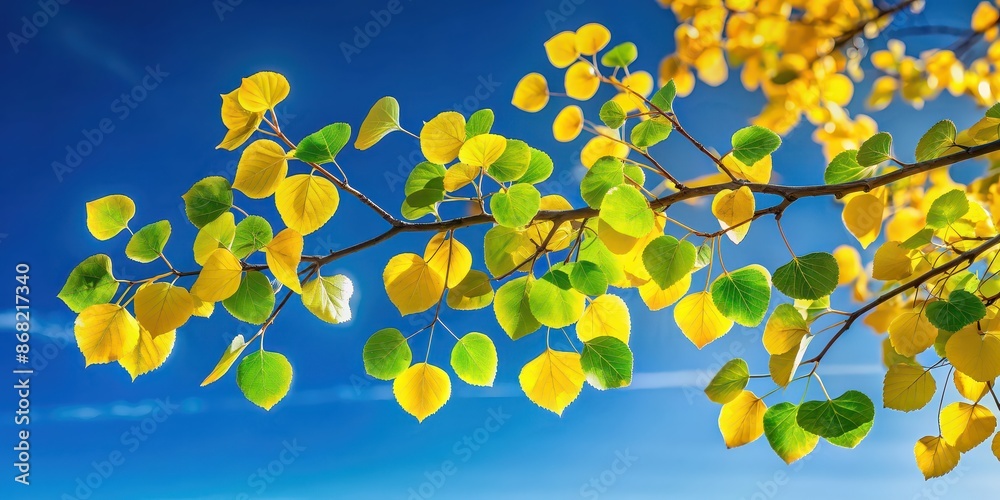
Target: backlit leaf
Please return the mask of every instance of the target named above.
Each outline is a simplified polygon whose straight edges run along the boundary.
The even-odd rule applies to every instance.
[[[290,387],[293,374],[292,366],[282,354],[262,350],[249,354],[238,364],[236,382],[247,399],[268,411],[286,395]]]
[[[809,454],[818,443],[819,437],[801,428],[797,422],[798,406],[788,402],[783,402],[767,409],[763,418],[764,433],[769,443],[778,456],[787,464],[791,464]]]
[[[709,399],[716,403],[725,404],[733,400],[742,393],[749,381],[749,370],[746,361],[740,358],[736,358],[726,362],[713,377],[704,390]]]
[[[473,332],[465,335],[458,340],[451,353],[451,365],[457,376],[462,380],[471,385],[482,386],[492,386],[496,375],[498,359],[496,349],[491,339],[482,333]]]
[[[581,392],[585,379],[580,355],[574,352],[564,352],[547,349],[542,354],[526,364],[522,369],[519,376],[519,381],[522,389],[531,401],[541,407],[560,415],[565,409]]]
[[[186,289],[163,282],[143,286],[134,294],[134,308],[137,322],[154,337],[175,330],[187,322],[193,314],[194,306],[193,300]]]
[[[135,214],[135,203],[125,195],[110,195],[86,203],[87,221],[87,226],[91,234],[99,240],[107,240],[113,237],[128,226],[128,223]]]
[[[409,314],[425,311],[436,304],[444,290],[445,282],[445,277],[428,264],[418,255],[410,253],[395,255],[388,263],[383,273],[383,279],[386,291],[390,299],[403,316]]]
[[[393,380],[393,392],[401,407],[408,413],[414,416],[420,422],[441,408],[451,396],[451,384],[449,376],[441,368],[422,362],[413,365]]]
[[[630,385],[632,379],[633,363],[633,354],[626,343],[615,337],[602,336],[586,341],[580,359],[582,369],[588,382],[597,389],[602,390],[624,387]]]
[[[752,392],[744,390],[729,402],[723,405],[719,418],[719,426],[725,441],[727,448],[739,447],[754,441],[764,433],[763,418],[767,408],[766,404]]]
[[[363,359],[366,373],[380,380],[392,380],[404,372],[410,365],[412,358],[412,352],[405,338],[397,328],[385,328],[374,333],[366,342],[363,349]]]
[[[378,142],[387,134],[402,129],[399,123],[399,105],[397,100],[389,95],[379,99],[371,108],[363,121],[354,145],[358,150],[366,150]]]
[[[353,283],[344,274],[326,277],[320,276],[303,284],[301,298],[304,306],[318,318],[329,323],[338,324],[346,322],[351,319],[350,299],[354,291]]]
[[[733,321],[724,316],[716,306],[709,293],[704,291],[690,294],[679,301],[674,309],[674,319],[681,331],[696,347],[700,349],[709,343],[726,334],[733,327]]]
[[[93,305],[107,303],[114,297],[117,292],[119,285],[112,273],[112,263],[110,257],[104,254],[98,254],[87,258],[73,269],[57,296],[74,312],[79,313]]]
[[[336,156],[349,141],[351,134],[351,126],[346,123],[334,123],[302,139],[298,144],[294,152],[294,156],[302,161],[320,164],[334,161]]]
[[[825,252],[818,252],[792,258],[792,261],[776,269],[773,278],[774,286],[784,294],[794,299],[815,300],[831,294],[837,286],[839,275],[839,270],[837,262],[833,255]]]
[[[293,229],[287,228],[277,234],[263,249],[269,269],[278,281],[296,293],[302,293],[302,289],[298,274],[298,266],[301,260],[304,243],[303,236]]]
[[[885,376],[883,386],[883,403],[885,407],[906,412],[920,409],[927,405],[934,396],[936,389],[936,383],[929,370],[906,363],[899,363],[890,367]]]
[[[243,277],[235,293],[222,301],[226,310],[236,318],[247,323],[258,325],[263,323],[267,320],[274,308],[275,302],[275,296],[269,280],[260,271],[248,271]]]
[[[325,178],[308,174],[300,174],[287,177],[280,183],[275,194],[275,203],[280,216],[286,226],[295,230],[303,235],[307,235],[324,226],[335,213],[339,205],[339,194],[334,184]]]
[[[751,265],[735,271],[721,275],[713,282],[711,289],[712,300],[720,312],[726,317],[743,326],[754,327],[764,320],[769,304],[771,283],[771,277],[766,269],[758,265]]]
[[[232,188],[242,192],[250,198],[259,199],[271,196],[286,177],[288,170],[287,160],[283,148],[275,142],[267,139],[260,139],[252,143],[244,149],[239,161],[234,182]]]
[[[84,356],[86,366],[116,361],[128,355],[137,346],[139,339],[139,324],[126,309],[115,304],[97,304],[88,307],[82,311],[76,319],[74,329],[77,344]]]
[[[133,234],[125,250],[126,255],[131,259],[141,263],[147,263],[156,260],[162,252],[171,233],[171,227],[169,221],[163,220],[145,226]]]

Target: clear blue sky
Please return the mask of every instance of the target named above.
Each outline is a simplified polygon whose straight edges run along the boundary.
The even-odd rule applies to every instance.
[[[494,108],[498,133],[525,139],[552,155],[558,172],[578,172],[579,142],[563,145],[551,140],[550,124],[560,105],[529,116],[508,104],[516,81],[528,71],[542,71],[557,83],[562,77],[547,64],[541,44],[553,33],[594,21],[607,24],[616,40],[639,44],[639,67],[652,71],[673,45],[673,16],[652,1],[549,0],[496,3],[409,1],[349,63],[339,47],[391,2],[270,2],[246,0],[218,15],[216,2],[160,1],[101,5],[68,2],[19,48],[2,47],[4,109],[0,197],[7,208],[0,226],[0,268],[11,278],[15,262],[30,262],[35,354],[49,359],[32,381],[32,484],[29,489],[12,483],[13,467],[4,466],[0,498],[50,498],[89,492],[78,485],[90,476],[94,498],[292,498],[407,499],[414,492],[439,498],[843,498],[846,494],[871,498],[970,497],[996,490],[996,461],[984,446],[966,455],[951,478],[925,483],[913,463],[912,448],[918,437],[936,432],[934,409],[908,414],[879,409],[873,434],[855,451],[822,445],[802,463],[787,468],[763,441],[727,452],[717,429],[718,408],[693,387],[703,374],[734,353],[746,357],[757,373],[767,364],[755,330],[737,328],[699,353],[675,328],[670,312],[651,313],[630,293],[637,375],[632,389],[601,393],[588,386],[561,418],[531,404],[517,388],[517,371],[545,347],[541,334],[509,342],[488,311],[448,315],[452,328],[488,333],[497,343],[501,358],[496,388],[479,389],[457,384],[448,406],[420,425],[392,401],[390,384],[365,378],[360,355],[365,338],[381,327],[415,328],[388,302],[380,280],[383,264],[397,251],[420,251],[427,236],[400,238],[385,246],[344,259],[331,267],[355,280],[354,321],[335,328],[317,320],[293,301],[268,336],[269,349],[285,352],[297,370],[290,394],[269,413],[243,400],[231,373],[207,389],[198,385],[235,333],[251,333],[220,308],[210,320],[195,320],[183,329],[165,367],[134,382],[113,364],[84,369],[82,356],[71,340],[73,315],[55,296],[71,268],[89,254],[109,253],[118,277],[146,277],[157,265],[142,266],[124,259],[125,237],[102,243],[87,235],[84,202],[112,193],[126,193],[137,201],[137,225],[169,217],[175,230],[166,251],[177,267],[192,268],[190,245],[196,233],[180,211],[180,194],[206,175],[232,175],[239,154],[213,149],[225,132],[219,118],[219,94],[238,86],[240,78],[260,70],[278,70],[289,78],[293,92],[282,107],[285,131],[298,138],[338,120],[358,125],[375,99],[388,94],[400,99],[404,124],[412,129],[444,109]],[[692,133],[706,143],[725,149],[730,135],[758,111],[762,100],[732,82],[714,90],[702,85],[675,106]],[[366,153],[348,149],[340,158],[353,184],[396,211],[403,196],[393,176],[406,171],[415,142],[399,133]],[[856,387],[880,399],[879,339],[859,325],[834,347],[822,372],[832,393]],[[919,112],[902,106],[874,114],[883,129],[895,133],[898,150],[909,152],[922,131],[944,116],[966,127],[982,113],[965,101],[942,97]],[[833,201],[798,202],[784,220],[799,252],[829,250],[849,239]],[[381,220],[346,196],[332,223],[306,241],[309,254],[339,248],[382,231]],[[805,126],[790,135],[774,159],[781,183],[821,183],[824,161]],[[731,267],[757,261],[774,270],[786,257],[776,251],[773,224],[763,223],[726,259]],[[655,150],[672,171],[691,178],[712,169],[688,144],[672,139]],[[975,2],[933,2],[917,22],[965,26]],[[61,182],[50,167],[103,122],[108,132]],[[0,32],[16,31],[41,8],[36,1],[15,1],[0,6]],[[126,113],[119,100],[157,66],[166,76]],[[580,202],[575,186],[550,182],[542,188]],[[0,443],[12,446],[15,428],[7,415],[0,422]],[[14,351],[6,312],[0,353]],[[4,416],[16,406],[12,389],[0,391]],[[239,203],[278,220],[269,203]],[[681,208],[690,221],[711,228],[715,221]],[[431,361],[446,365],[448,347],[438,347]],[[483,231],[470,228],[461,239],[474,242]],[[565,20],[546,15],[563,6]],[[174,404],[166,415],[158,403]],[[481,247],[470,245],[481,263]]]

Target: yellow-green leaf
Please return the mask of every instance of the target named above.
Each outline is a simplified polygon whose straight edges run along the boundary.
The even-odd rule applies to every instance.
[[[107,240],[113,237],[128,226],[128,223],[135,214],[135,205],[131,199],[123,195],[109,195],[86,204],[87,220],[87,226],[92,235],[99,240]]]

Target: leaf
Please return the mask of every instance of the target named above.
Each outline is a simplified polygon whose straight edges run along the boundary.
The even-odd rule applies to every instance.
[[[549,156],[542,151],[535,148],[529,148],[529,152],[530,156],[528,168],[520,177],[517,182],[524,183],[536,184],[546,180],[551,176],[554,166],[553,162]]]
[[[512,104],[519,109],[529,112],[536,112],[544,108],[549,99],[549,93],[546,80],[540,73],[529,73],[523,77],[517,84],[514,90],[512,100]]]
[[[441,232],[434,235],[425,247],[424,258],[428,265],[442,276],[447,276],[447,287],[451,288],[456,286],[464,279],[471,269],[472,261],[472,256],[468,249],[453,236],[447,239],[444,237],[449,233]]]
[[[507,147],[507,141],[504,137],[494,134],[482,134],[469,138],[461,147],[458,154],[459,161],[470,166],[487,168],[499,159]]]
[[[406,339],[397,328],[385,328],[374,333],[366,342],[363,348],[363,360],[366,373],[380,380],[392,380],[402,374],[410,365],[412,358],[412,353]]]
[[[798,406],[788,402],[783,402],[767,409],[763,418],[763,425],[764,433],[771,447],[786,464],[790,464],[808,455],[818,443],[819,437],[801,428],[797,422]]]
[[[869,193],[863,193],[851,198],[845,205],[842,216],[842,220],[847,228],[858,240],[864,249],[877,238],[880,232],[883,214],[885,206],[881,199]]]
[[[672,305],[680,299],[689,291],[691,283],[691,275],[686,275],[678,282],[665,289],[661,289],[654,281],[650,280],[638,287],[640,296],[650,311],[656,311]]]
[[[876,167],[864,167],[859,164],[857,158],[858,154],[858,150],[848,150],[840,153],[831,160],[824,173],[824,181],[827,185],[846,183],[868,178],[875,174]]]
[[[713,199],[711,210],[714,216],[719,220],[720,226],[734,243],[739,244],[749,231],[751,220],[755,212],[755,198],[748,187],[744,186],[736,190],[722,189]]]
[[[792,261],[778,268],[775,272],[773,278],[774,286],[780,291],[791,298],[807,300],[816,300],[831,294],[837,286],[839,277],[839,268],[836,260],[831,253],[817,252],[798,257],[793,257]]]
[[[881,132],[871,137],[862,143],[858,151],[857,158],[857,162],[864,167],[870,167],[891,159],[891,149],[892,139],[891,135],[885,132]]]
[[[466,137],[466,124],[465,119],[460,113],[453,111],[445,111],[424,124],[419,134],[420,148],[425,157],[430,162],[442,165],[446,164],[457,158]]]
[[[586,295],[591,296],[598,296],[606,293],[609,284],[606,276],[599,265],[593,262],[581,260],[574,263],[570,271],[570,282],[573,288]]]
[[[206,378],[199,384],[203,387],[216,381],[220,378],[227,372],[238,357],[245,349],[248,344],[244,339],[243,335],[237,335],[232,341],[223,355],[216,365]]]
[[[600,85],[600,81],[593,66],[589,62],[579,61],[569,67],[566,71],[564,81],[565,94],[570,98],[582,101],[586,101],[595,95]]]
[[[239,89],[237,88],[229,93],[220,95],[223,102],[221,108],[221,117],[228,130],[223,140],[216,148],[222,148],[232,151],[239,147],[258,129],[263,117],[263,112],[250,112],[242,107],[239,102]]]
[[[725,404],[730,402],[742,393],[749,381],[749,370],[746,361],[740,358],[735,358],[726,362],[713,377],[704,390],[708,398],[712,401],[719,404]]]
[[[215,220],[203,226],[198,232],[193,245],[194,259],[200,265],[204,265],[210,255],[216,250],[220,248],[230,249],[235,236],[235,220],[234,215],[230,212],[226,212],[221,215]]]
[[[631,384],[633,368],[633,354],[626,343],[617,338],[608,336],[594,337],[585,343],[580,360],[582,369],[588,382],[594,387],[600,390],[604,390],[625,387]]]
[[[134,309],[136,318],[140,325],[154,337],[175,330],[187,322],[192,315],[194,308],[193,300],[187,290],[169,283],[162,282],[149,284],[141,287],[134,295]]]
[[[754,441],[764,433],[763,418],[767,408],[766,404],[752,392],[744,390],[729,402],[723,405],[719,417],[719,427],[724,438],[727,448],[739,447]]]
[[[134,349],[138,342],[139,336],[139,326],[137,322],[127,310],[116,304],[97,304],[88,307],[82,311],[76,319],[74,327],[74,331],[78,346],[85,358],[86,365],[107,363],[121,359]]]
[[[618,129],[623,125],[626,119],[626,114],[622,107],[615,101],[608,101],[599,109],[599,117],[606,126],[612,129]]]
[[[486,168],[486,173],[499,182],[517,181],[527,172],[530,166],[531,153],[531,149],[524,141],[508,139],[505,148],[499,158]]]
[[[110,257],[104,254],[96,254],[84,260],[73,269],[57,296],[74,312],[79,313],[93,305],[107,303],[116,295],[119,285],[112,273],[112,263]]]
[[[196,227],[200,228],[216,219],[231,208],[233,204],[233,196],[232,189],[227,179],[217,176],[212,176],[201,180],[194,184],[182,197],[185,203],[185,209],[187,217]]]
[[[475,310],[485,308],[493,301],[494,295],[489,276],[482,272],[477,270],[470,270],[462,281],[458,283],[455,287],[451,288],[447,296],[447,303],[450,308],[457,310]]]
[[[578,59],[579,53],[576,47],[576,33],[571,31],[565,31],[555,34],[543,44],[548,58],[551,64],[558,68],[564,68]]]
[[[257,199],[265,198],[274,194],[279,185],[286,177],[288,170],[286,154],[282,147],[274,141],[261,139],[252,143],[244,149],[238,163],[233,188],[242,192],[250,198]]]
[[[300,174],[287,177],[279,186],[275,194],[275,203],[280,216],[286,226],[295,230],[304,236],[309,234],[324,226],[335,213],[339,205],[339,194],[334,184],[324,178],[308,174]]]
[[[494,112],[490,109],[481,109],[473,113],[469,118],[466,124],[466,141],[471,138],[482,134],[486,134],[490,133],[494,120]]]
[[[601,220],[608,224],[614,230],[625,235],[637,238],[645,235],[654,229],[654,215],[644,195],[635,187],[628,185],[621,185],[613,188],[607,192],[601,205],[599,216]]]
[[[104,241],[113,237],[128,226],[128,223],[135,214],[135,205],[131,199],[123,195],[110,195],[87,203],[86,206],[88,231],[97,239]]]
[[[402,215],[409,219],[416,219],[435,211],[436,204],[444,199],[444,185],[446,172],[443,166],[428,162],[421,162],[412,169],[404,186],[404,193],[406,197],[402,206]]]
[[[782,354],[800,345],[802,338],[810,334],[808,323],[801,313],[792,304],[780,304],[775,309],[765,325],[762,341],[766,351],[771,355]]]
[[[162,252],[171,233],[171,227],[169,221],[162,220],[143,227],[134,233],[126,246],[125,253],[130,259],[142,263],[148,263],[157,259]]]
[[[833,400],[805,402],[800,406],[796,422],[805,430],[826,438],[833,438],[841,436],[858,428],[864,424],[874,420],[874,406],[870,399],[859,391],[850,390]]]
[[[888,337],[894,350],[904,357],[911,357],[921,353],[934,344],[938,334],[938,329],[926,318],[926,309],[922,312],[913,310],[902,312],[896,315],[889,324],[888,331]]]
[[[770,130],[761,126],[753,125],[748,127],[741,129],[732,135],[733,156],[737,159],[748,165],[752,165],[773,152],[781,145],[781,140],[779,136]]]
[[[155,336],[140,326],[139,339],[135,348],[126,354],[117,361],[129,373],[133,381],[139,376],[154,370],[162,365],[171,352],[175,342],[176,333],[171,331]]]
[[[621,185],[625,182],[624,165],[620,159],[611,156],[607,156],[599,159],[588,169],[580,183],[581,197],[591,208],[600,208],[606,195],[611,188]]]
[[[673,80],[671,79],[656,92],[650,100],[652,107],[666,113],[672,112],[672,107],[673,101],[676,95],[676,86]]]
[[[292,367],[284,355],[277,353],[260,350],[246,356],[240,363],[237,368],[236,382],[247,399],[268,411],[286,395],[290,387],[293,374]]]
[[[953,382],[958,392],[965,398],[973,401],[978,402],[987,395],[995,382],[979,382],[958,370],[954,370]]]
[[[395,379],[393,385],[393,392],[401,407],[408,413],[414,416],[420,422],[441,408],[451,396],[451,384],[449,376],[444,371],[437,367],[424,362],[414,364]]]
[[[578,396],[582,389],[585,378],[581,362],[581,356],[574,352],[564,352],[547,349],[543,353],[525,365],[521,370],[519,377],[520,386],[529,399],[537,405],[561,416],[566,407]]]
[[[671,124],[655,118],[643,121],[633,127],[630,134],[630,140],[636,147],[643,148],[649,147],[665,140],[670,134],[673,128]]]
[[[275,302],[275,295],[268,278],[258,271],[248,271],[243,277],[237,290],[234,294],[222,301],[224,308],[237,319],[252,324],[258,325],[262,324],[267,320],[274,308]]]
[[[957,332],[965,326],[969,325],[985,317],[986,313],[985,307],[978,297],[964,290],[955,290],[950,293],[947,300],[939,300],[929,303],[925,309],[928,320],[935,326],[941,329],[953,332]]]
[[[946,474],[956,467],[960,458],[958,450],[944,441],[942,437],[925,436],[916,443],[914,450],[917,464],[926,480]]]
[[[840,436],[828,438],[825,438],[828,442],[836,446],[849,449],[852,449],[858,446],[869,433],[873,425],[874,420],[872,420],[851,431],[845,433]]]
[[[301,297],[304,307],[318,318],[329,323],[336,324],[345,323],[351,319],[350,299],[354,291],[353,283],[343,274],[327,277],[319,276],[303,285]]]
[[[541,324],[531,311],[529,296],[535,283],[528,275],[508,281],[497,290],[494,300],[494,312],[499,324],[512,340],[516,340],[529,334],[539,329]]]
[[[599,337],[607,336],[619,339],[627,344],[629,340],[631,325],[630,317],[627,305],[619,296],[605,294],[597,297],[586,307],[576,326],[577,337],[585,343]]]
[[[490,209],[498,224],[508,227],[522,227],[527,225],[538,213],[540,206],[541,196],[537,189],[531,184],[515,184],[506,190],[494,194],[490,199]]]
[[[238,259],[243,259],[247,257],[251,254],[263,248],[273,239],[273,231],[267,220],[259,216],[252,215],[243,219],[235,228],[234,237],[232,241],[231,250]]]
[[[219,248],[210,255],[189,292],[206,302],[217,302],[225,299],[233,295],[239,287],[242,270],[242,265],[229,250]]]
[[[975,380],[981,382],[990,382],[1000,375],[1000,339],[993,333],[980,334],[976,329],[970,328],[961,330],[951,335],[944,347],[948,358],[955,368]]]
[[[636,60],[637,56],[637,48],[635,44],[631,42],[625,42],[614,47],[604,54],[601,59],[601,63],[605,66],[610,67],[626,67]]]
[[[568,273],[560,267],[554,267],[532,284],[529,295],[529,302],[531,314],[542,324],[554,328],[562,328],[572,324],[579,320],[584,312],[585,296],[572,287]]]
[[[603,25],[596,23],[589,23],[580,27],[576,32],[576,37],[575,41],[577,50],[583,55],[589,56],[594,55],[602,49],[609,43],[611,36],[610,31]]]
[[[456,163],[446,169],[443,181],[443,187],[446,192],[454,192],[472,183],[479,176],[482,171],[481,167],[477,167],[463,163]]]
[[[948,149],[954,146],[956,142],[957,133],[955,125],[951,120],[941,120],[931,127],[920,139],[916,147],[915,154],[916,161],[921,162],[928,161],[942,156],[946,153]]]
[[[642,254],[643,265],[654,281],[663,289],[672,285],[688,274],[692,273],[696,257],[696,250],[693,244],[685,240],[680,242],[674,236],[667,235],[659,237],[648,243]]]
[[[560,142],[570,142],[578,137],[583,128],[584,122],[584,118],[582,110],[579,106],[573,105],[569,105],[562,109],[557,115],[553,122],[553,135],[556,140]]]
[[[445,278],[418,255],[411,253],[405,253],[394,256],[387,264],[383,273],[383,279],[386,291],[391,301],[403,315],[425,311],[437,303],[445,288]]]
[[[325,127],[321,130],[307,136],[300,141],[294,151],[294,156],[300,160],[311,163],[320,164],[334,161],[337,155],[349,141],[351,134],[351,126],[346,123],[334,123]]]
[[[252,112],[262,112],[270,109],[273,110],[276,105],[286,98],[290,90],[289,83],[283,75],[274,72],[262,71],[243,79],[238,94],[239,103],[246,110]]]
[[[956,402],[946,406],[941,410],[940,417],[941,434],[943,439],[961,453],[970,451],[991,436],[996,428],[997,420],[987,407],[977,404],[970,404],[962,402]]]
[[[356,149],[365,150],[376,144],[386,135],[394,131],[402,130],[399,121],[399,105],[397,100],[389,95],[379,99],[371,108],[363,121],[354,145]]]
[[[678,302],[674,309],[674,319],[684,335],[699,349],[727,333],[733,327],[733,322],[722,314],[716,306],[709,293],[704,291],[690,294]]]
[[[945,193],[937,198],[932,202],[927,214],[927,226],[938,229],[947,227],[954,223],[964,216],[969,211],[970,205],[968,200],[964,191],[960,189],[955,189]]]
[[[885,281],[896,281],[905,279],[913,273],[912,263],[907,250],[903,248],[898,242],[888,241],[881,246],[876,252],[873,261],[872,278]]]
[[[302,293],[302,289],[298,274],[298,266],[301,260],[304,243],[302,235],[292,228],[286,228],[277,234],[263,249],[269,269],[277,280],[296,293]]]
[[[794,346],[787,351],[779,354],[774,354],[770,356],[768,366],[770,376],[777,386],[782,387],[787,387],[790,382],[795,378],[795,374],[803,358],[805,352],[813,337],[812,335],[802,336],[799,344]]]
[[[482,333],[472,332],[461,337],[457,342],[451,353],[451,365],[457,376],[468,384],[478,386],[492,386],[497,372],[498,359],[496,349],[491,339]]]
[[[936,383],[930,371],[923,368],[906,363],[899,363],[890,367],[885,376],[883,384],[883,403],[884,407],[906,412],[920,409],[927,405],[934,396],[936,389]]]
[[[758,265],[752,265],[717,277],[711,288],[712,299],[719,311],[726,317],[743,326],[755,327],[762,322],[768,309],[770,297],[771,277],[766,269]]]

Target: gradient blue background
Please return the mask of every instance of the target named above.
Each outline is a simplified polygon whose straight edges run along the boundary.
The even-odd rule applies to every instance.
[[[183,329],[166,366],[134,382],[115,364],[84,368],[82,356],[71,340],[73,314],[54,297],[72,266],[98,251],[113,255],[116,276],[137,278],[160,272],[162,263],[141,266],[124,258],[125,237],[98,243],[85,230],[84,202],[109,194],[126,193],[138,202],[134,227],[169,217],[175,230],[166,251],[177,267],[193,268],[189,247],[196,232],[183,216],[179,195],[205,175],[233,175],[238,153],[213,149],[223,136],[218,95],[238,86],[240,78],[260,70],[280,71],[291,81],[292,95],[279,107],[286,131],[296,139],[337,120],[358,126],[374,100],[389,93],[400,100],[404,125],[412,130],[442,110],[494,108],[498,133],[526,139],[553,156],[558,174],[541,189],[580,201],[573,183],[559,183],[559,173],[580,176],[578,157],[583,141],[560,145],[551,139],[550,124],[562,100],[531,116],[508,104],[517,79],[529,71],[541,71],[560,88],[561,73],[548,65],[541,44],[554,33],[599,20],[610,28],[616,41],[633,40],[641,47],[636,67],[652,71],[673,46],[674,17],[654,2],[563,1],[565,20],[546,15],[560,10],[560,1],[486,3],[402,1],[403,10],[348,64],[339,47],[388,2],[270,2],[246,0],[220,18],[212,2],[158,1],[97,6],[70,1],[17,52],[2,46],[3,94],[0,273],[12,292],[15,262],[30,262],[35,356],[43,364],[32,382],[32,486],[13,484],[14,468],[3,465],[0,498],[55,498],[73,494],[97,464],[120,452],[123,459],[89,496],[95,498],[406,498],[451,460],[458,470],[432,491],[434,498],[593,498],[584,487],[592,478],[613,482],[599,498],[889,498],[994,496],[998,485],[996,460],[985,446],[964,456],[957,473],[925,484],[913,463],[912,446],[920,436],[937,433],[933,407],[909,415],[879,409],[873,434],[854,452],[823,444],[806,460],[787,468],[763,441],[727,452],[715,424],[719,409],[698,392],[708,373],[734,354],[747,357],[755,373],[767,366],[757,330],[738,328],[699,352],[676,329],[670,312],[649,313],[631,293],[636,378],[632,388],[602,394],[588,386],[561,419],[527,401],[516,384],[518,370],[545,347],[542,333],[510,343],[488,311],[445,316],[454,330],[485,332],[495,339],[502,359],[495,389],[478,389],[457,382],[450,403],[420,426],[396,405],[389,384],[365,377],[359,352],[367,336],[380,327],[418,328],[426,318],[401,319],[381,288],[380,271],[391,254],[422,249],[427,235],[407,236],[337,262],[326,272],[346,273],[356,282],[352,322],[335,327],[319,322],[294,299],[267,336],[268,348],[285,353],[295,365],[295,379],[287,398],[268,413],[243,400],[231,373],[206,389],[197,386],[236,333],[253,334],[220,308],[210,320],[197,319]],[[725,150],[730,134],[760,110],[762,97],[744,92],[735,78],[718,89],[700,85],[675,107],[690,131],[705,143]],[[397,133],[365,153],[349,148],[339,157],[353,184],[393,211],[398,211],[402,180],[418,147],[411,138]],[[881,387],[878,337],[859,325],[836,345],[820,370],[833,394],[856,387],[878,399]],[[927,127],[945,115],[966,127],[981,115],[968,100],[944,96],[920,111],[899,105],[874,115],[883,130],[892,131],[904,156]],[[831,200],[797,202],[783,220],[797,252],[828,250],[850,239]],[[384,222],[347,195],[331,224],[307,239],[307,253],[324,253],[381,232]],[[775,156],[777,180],[790,184],[821,183],[824,162],[807,124],[790,135]],[[727,264],[732,268],[754,261],[773,269],[788,259],[769,220],[758,224],[738,250],[727,244]],[[712,165],[677,137],[654,149],[669,170],[686,179],[712,171]],[[77,168],[58,180],[50,165],[107,117],[115,127]],[[111,106],[138,83],[149,65],[170,73],[124,120]],[[966,26],[975,2],[929,2],[927,13],[906,22]],[[0,379],[0,445],[14,445],[12,374]],[[0,6],[0,32],[14,31],[40,7],[30,0]],[[481,428],[493,409],[510,417],[479,449],[469,453],[460,442]],[[0,374],[14,366],[10,312],[3,315]],[[689,223],[712,229],[716,221],[687,206],[671,212]],[[278,220],[270,203],[237,199],[237,205]],[[452,340],[439,336],[430,360],[445,365]],[[158,400],[178,406],[167,419],[151,426]],[[619,453],[636,457],[621,475],[609,473]],[[288,464],[280,464],[285,441],[305,448]],[[146,421],[138,447],[121,436]],[[483,228],[461,230],[462,241],[476,242]],[[982,170],[981,164],[959,166],[959,179]],[[841,308],[851,307],[840,291],[834,299]],[[491,92],[480,86],[484,79],[499,83]],[[911,39],[915,46],[948,39]],[[798,402],[801,390],[793,388],[786,398]],[[256,471],[272,467],[267,481]],[[424,335],[412,344],[422,353]],[[480,263],[482,248],[470,244]]]

